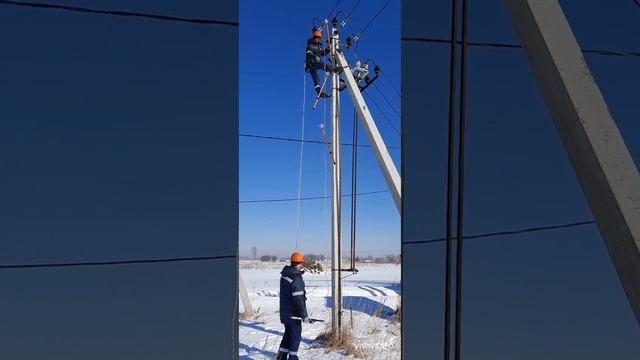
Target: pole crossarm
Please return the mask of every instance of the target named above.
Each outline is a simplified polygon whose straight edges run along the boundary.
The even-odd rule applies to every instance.
[[[401,179],[399,174],[376,125],[345,57],[343,53],[338,51],[336,54],[336,60],[338,64],[342,69],[342,76],[345,81],[355,107],[361,120],[364,129],[375,155],[377,161],[382,171],[385,180],[394,200],[396,206],[399,213],[401,213]]]

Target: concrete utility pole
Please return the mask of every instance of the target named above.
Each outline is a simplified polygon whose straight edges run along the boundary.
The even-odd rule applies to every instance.
[[[251,304],[244,284],[241,276],[238,272],[239,288],[240,296],[245,310],[244,314],[248,316],[251,316],[255,314]]]
[[[332,165],[333,175],[332,208],[332,301],[332,329],[336,336],[340,336],[341,330],[341,312],[342,308],[341,279],[341,237],[342,233],[341,224],[341,188],[340,123],[339,75],[333,71],[332,78],[332,152],[334,161]],[[339,37],[337,23],[332,23],[331,44],[331,53],[334,66],[338,66],[337,57],[337,52],[339,44]]]
[[[528,59],[575,172],[593,214],[637,320],[640,324],[640,176],[632,158],[599,90],[590,73],[577,42],[557,0],[502,0],[523,44]]]
[[[343,69],[342,73],[354,105],[362,122],[363,127],[373,150],[387,185],[395,202],[398,212],[401,213],[401,178],[396,168],[384,142],[376,126],[372,116],[354,77],[347,61],[343,54],[339,52],[336,57],[338,65]]]

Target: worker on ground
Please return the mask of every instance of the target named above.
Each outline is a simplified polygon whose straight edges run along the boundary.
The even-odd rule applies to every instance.
[[[326,55],[330,53],[330,48],[323,49],[322,40],[322,34],[320,30],[314,27],[312,30],[312,37],[307,40],[306,51],[305,71],[310,73],[316,93],[319,97],[324,98],[329,97],[322,90],[318,78],[318,71],[323,70],[327,72],[335,71],[332,65],[324,63],[322,58]]]
[[[302,268],[304,260],[302,254],[295,252],[290,257],[291,264],[284,267],[281,272],[280,287],[280,321],[284,324],[285,330],[276,359],[279,360],[298,360],[298,350],[301,339],[302,327],[302,322],[306,323],[310,323],[306,307],[306,296],[305,285],[302,276],[304,272]]]

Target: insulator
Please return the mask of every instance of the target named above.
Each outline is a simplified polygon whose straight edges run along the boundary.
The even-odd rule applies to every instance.
[[[377,65],[376,64],[374,68],[374,72],[376,75],[380,75],[379,74],[381,70],[379,66]]]
[[[365,81],[365,83],[369,84],[371,81],[371,79],[369,75],[366,75],[364,79]]]
[[[347,37],[346,42],[346,44],[347,48],[351,47],[352,43],[352,39],[351,37]]]

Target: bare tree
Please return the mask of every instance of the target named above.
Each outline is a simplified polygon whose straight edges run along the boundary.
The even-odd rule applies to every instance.
[[[253,259],[254,261],[257,257],[257,250],[255,246],[254,245],[251,249],[252,260]]]

